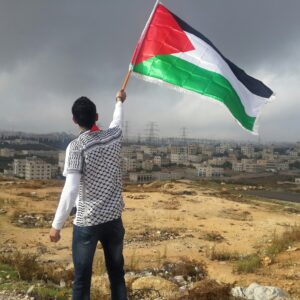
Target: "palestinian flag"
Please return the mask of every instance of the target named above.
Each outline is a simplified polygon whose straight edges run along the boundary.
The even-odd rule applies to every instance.
[[[242,70],[222,55],[218,49],[204,36],[194,29],[181,19],[172,13],[164,6],[160,3],[157,3],[136,47],[130,66],[134,74],[146,80],[160,83],[169,84],[182,91],[191,91],[205,96],[224,104],[241,126],[250,131],[256,134],[255,125],[256,119],[260,113],[263,105],[271,98],[273,92],[260,81],[248,75]]]

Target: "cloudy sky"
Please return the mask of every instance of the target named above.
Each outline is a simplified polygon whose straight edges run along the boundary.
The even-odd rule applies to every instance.
[[[76,129],[71,120],[70,107],[75,99],[83,95],[88,96],[97,104],[102,126],[107,126],[110,122],[113,110],[115,94],[120,87],[127,70],[131,55],[137,40],[154,5],[155,0],[0,0],[0,130],[19,130],[31,132],[42,132],[64,131],[76,133]],[[164,0],[163,2],[169,9],[205,35],[230,59],[253,76],[263,81],[275,91],[277,97],[275,101],[265,106],[259,124],[261,141],[300,141],[300,50],[300,0],[253,0],[249,1],[233,0]],[[200,96],[184,95],[171,90],[132,78],[129,82],[125,112],[131,135],[143,134],[147,123],[153,121],[158,124],[160,136],[180,136],[180,128],[187,127],[188,137],[207,138],[225,138],[256,141],[258,139],[239,127],[225,108],[205,100]]]

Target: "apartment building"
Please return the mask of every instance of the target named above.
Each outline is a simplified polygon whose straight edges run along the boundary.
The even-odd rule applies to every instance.
[[[0,149],[0,156],[3,157],[14,157],[14,156],[16,152],[14,149],[5,148],[1,148],[3,149]]]
[[[26,158],[25,171],[25,178],[26,180],[39,179],[51,179],[52,177],[52,165],[42,160],[35,157],[31,157],[33,158]]]
[[[251,145],[244,145],[246,146],[242,146],[241,149],[241,153],[249,158],[253,158],[254,156],[254,147]]]
[[[129,178],[130,182],[137,183],[147,183],[152,181],[153,180],[153,176],[152,173],[129,173]]]
[[[121,150],[121,153],[122,157],[131,158],[132,158],[136,155],[135,153],[135,149],[133,147],[129,146],[123,146]]]
[[[199,166],[197,169],[197,175],[200,177],[220,177],[224,174],[224,170],[225,169],[216,167],[208,166]]]
[[[220,154],[225,154],[225,153],[230,151],[233,150],[232,147],[233,146],[227,143],[223,143],[225,144],[221,144],[218,146],[216,146],[215,151],[215,153]]]
[[[135,159],[130,158],[126,157],[122,157],[121,161],[121,165],[122,173],[125,174],[126,174],[131,171],[135,171],[140,165],[140,163]]]
[[[232,163],[232,170],[235,172],[243,172],[244,168],[243,167],[243,163],[238,161],[236,161]]]
[[[188,163],[188,157],[187,153],[171,153],[170,157],[171,163],[174,163],[178,165],[178,164],[185,165]]]
[[[198,144],[192,144],[188,145],[188,150],[187,148],[188,154],[189,155],[197,155],[199,151],[199,147]]]
[[[16,176],[20,177],[25,178],[25,171],[26,163],[26,159],[14,159],[12,165],[13,171],[13,175]]]
[[[149,160],[144,160],[142,163],[142,169],[147,171],[151,171],[153,168],[153,160],[151,159],[147,159]]]
[[[16,176],[24,178],[28,180],[35,179],[51,179],[54,174],[55,169],[57,170],[57,168],[53,168],[54,167],[50,164],[36,157],[29,157],[31,158],[21,159],[14,159],[12,166],[13,166],[13,175]]]
[[[162,163],[162,159],[161,156],[157,156],[159,155],[155,156],[154,156],[153,160],[153,164],[159,167],[161,167]]]
[[[188,161],[192,163],[197,163],[201,162],[202,158],[202,157],[201,153],[199,156],[199,154],[197,155],[188,155]]]
[[[208,164],[212,165],[219,166],[223,165],[227,160],[227,157],[213,157],[212,159],[208,160]]]

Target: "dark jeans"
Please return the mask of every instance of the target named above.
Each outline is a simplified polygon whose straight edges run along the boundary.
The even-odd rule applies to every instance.
[[[73,236],[72,249],[75,274],[73,285],[73,300],[90,300],[90,291],[93,259],[98,241],[100,241],[103,247],[107,272],[110,280],[111,296],[112,300],[127,300],[127,294],[124,277],[123,241],[125,232],[121,218],[94,226],[82,227],[74,225],[73,230]]]

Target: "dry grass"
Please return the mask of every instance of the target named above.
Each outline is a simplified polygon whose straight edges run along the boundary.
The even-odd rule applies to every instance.
[[[13,199],[6,198],[2,198],[1,196],[0,201],[0,207],[8,206],[12,207],[16,207],[17,205],[17,201]]]
[[[45,213],[47,212],[41,213],[30,213],[23,210],[15,210],[11,217],[11,223],[15,225],[16,226],[26,228],[47,228],[51,225],[54,215],[51,211],[51,213]],[[69,224],[67,221],[66,225],[68,226]]]
[[[180,208],[181,204],[179,200],[175,198],[172,198],[166,201],[163,201],[161,200],[156,203],[153,204],[153,208],[157,209],[174,210],[178,210]]]
[[[136,254],[136,250],[134,250],[131,255],[129,259],[129,263],[125,266],[125,269],[129,271],[135,271],[139,270],[139,267],[140,259]]]
[[[207,252],[207,257],[212,260],[223,261],[234,261],[238,260],[241,256],[238,252],[234,252],[224,249],[216,249],[216,248],[214,245],[211,250]]]
[[[9,254],[0,254],[0,263],[6,264],[14,267],[18,273],[19,279],[27,281],[42,280],[50,280],[58,285],[63,279],[67,286],[70,286],[73,279],[73,270],[67,270],[62,267],[58,265],[50,264],[45,265],[38,262],[38,255],[29,253],[23,253],[19,251],[14,252]]]
[[[271,244],[269,245],[265,251],[266,255],[271,256],[269,257],[274,257],[278,254],[286,250],[290,247],[296,242],[300,242],[300,226],[298,225],[294,225],[288,229],[280,235],[278,235],[274,232]]]
[[[213,280],[207,279],[205,279],[201,281],[196,283],[192,289],[188,291],[188,295],[177,298],[173,300],[229,300],[233,298],[230,295],[230,290],[231,292],[232,285],[228,284],[221,284]]]
[[[253,218],[250,212],[246,211],[242,211],[239,209],[227,208],[229,209],[224,209],[219,213],[219,217],[236,220],[239,221],[252,221]]]
[[[176,263],[171,262],[167,261],[163,263],[163,268],[169,272],[168,276],[170,276],[174,277],[179,275],[182,276],[186,281],[189,277],[193,278],[194,283],[195,282],[201,280],[207,277],[207,265],[202,261],[197,261],[193,259],[191,261],[189,258],[185,257],[179,257]]]
[[[204,239],[208,241],[215,242],[221,242],[225,240],[225,239],[219,232],[213,231],[211,232],[209,232],[204,235],[203,238]]]
[[[147,184],[138,184],[140,185],[132,184],[128,184],[124,185],[123,190],[124,192],[139,193],[147,192],[149,193],[154,192],[158,192],[160,188],[164,185],[164,182],[158,181],[154,181],[154,182]]]
[[[175,190],[177,191],[169,190],[163,190],[162,193],[167,194],[179,196],[185,196],[183,195],[189,196],[193,196],[197,195],[197,192],[193,190]]]
[[[20,279],[28,281],[31,281],[37,277],[40,270],[40,268],[37,262],[37,255],[33,254],[24,254],[18,251],[14,253],[5,255],[6,254],[1,254],[0,258],[0,262],[14,267],[18,273]]]
[[[240,261],[235,262],[233,270],[237,273],[239,274],[242,273],[255,273],[257,269],[261,267],[261,258],[256,254],[251,254],[239,260]]]
[[[70,295],[70,293],[68,290],[64,289],[49,287],[36,287],[30,295],[30,296],[34,297],[35,300],[54,300],[52,299],[59,300],[64,300],[69,299]]]
[[[91,289],[91,300],[108,300],[112,299],[110,297],[110,295],[104,295],[101,290],[97,289]]]

